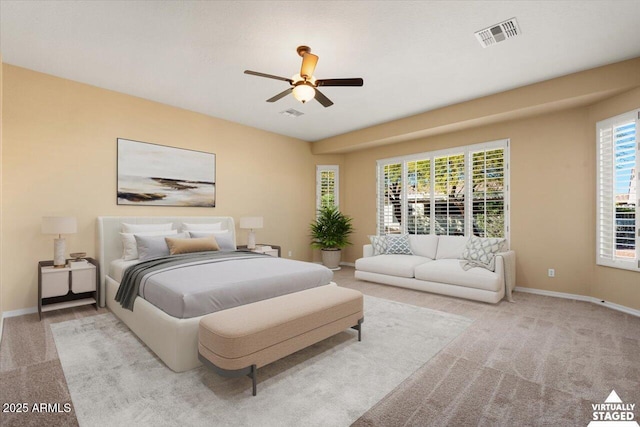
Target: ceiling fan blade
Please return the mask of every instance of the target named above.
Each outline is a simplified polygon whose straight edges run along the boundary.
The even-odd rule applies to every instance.
[[[363,86],[363,78],[341,78],[339,79],[321,79],[316,82],[317,86]]]
[[[290,83],[294,83],[291,79],[273,75],[258,72],[249,70],[245,70],[244,73],[246,74],[273,79],[279,80],[286,81]]]
[[[308,79],[312,77],[318,61],[319,57],[316,55],[309,53],[304,53],[301,67],[300,76],[305,77]]]
[[[329,99],[316,88],[315,90],[316,92],[315,99],[322,104],[325,108],[330,106],[334,103]]]
[[[293,91],[293,88],[290,88],[274,96],[266,101],[267,102],[273,102],[277,101],[282,98],[289,94]]]

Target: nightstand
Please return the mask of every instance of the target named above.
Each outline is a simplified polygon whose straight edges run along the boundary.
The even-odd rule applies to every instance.
[[[281,257],[281,247],[276,245],[256,244],[256,248],[252,252],[262,253],[276,257]],[[244,250],[248,249],[246,244],[236,247],[240,250]]]
[[[41,321],[43,312],[90,304],[95,304],[97,310],[99,298],[99,264],[94,258],[83,258],[87,262],[75,263],[69,263],[63,268],[53,268],[53,261],[39,261],[38,266],[38,312]]]

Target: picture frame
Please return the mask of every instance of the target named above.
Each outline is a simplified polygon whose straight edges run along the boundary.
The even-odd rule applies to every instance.
[[[216,207],[216,155],[211,153],[144,142],[121,138],[117,138],[117,205],[155,206],[206,207]]]

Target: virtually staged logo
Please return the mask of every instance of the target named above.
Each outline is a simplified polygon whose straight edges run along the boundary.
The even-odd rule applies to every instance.
[[[592,420],[587,427],[640,427],[640,426],[635,420],[635,403],[623,403],[621,399],[613,389],[603,404],[592,404]]]

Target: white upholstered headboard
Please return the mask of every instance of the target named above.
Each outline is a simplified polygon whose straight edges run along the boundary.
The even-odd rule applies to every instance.
[[[234,242],[235,240],[235,225],[232,217],[209,217],[205,216],[165,217],[156,216],[152,217],[125,217],[103,216],[97,218],[97,243],[96,252],[100,266],[100,306],[105,306],[105,278],[108,274],[111,263],[114,260],[122,257],[123,248],[120,233],[122,223],[139,224],[154,224],[171,222],[173,224],[172,229],[181,230],[182,223],[204,223],[209,224],[218,223],[222,223],[222,229],[229,230],[232,234]]]

